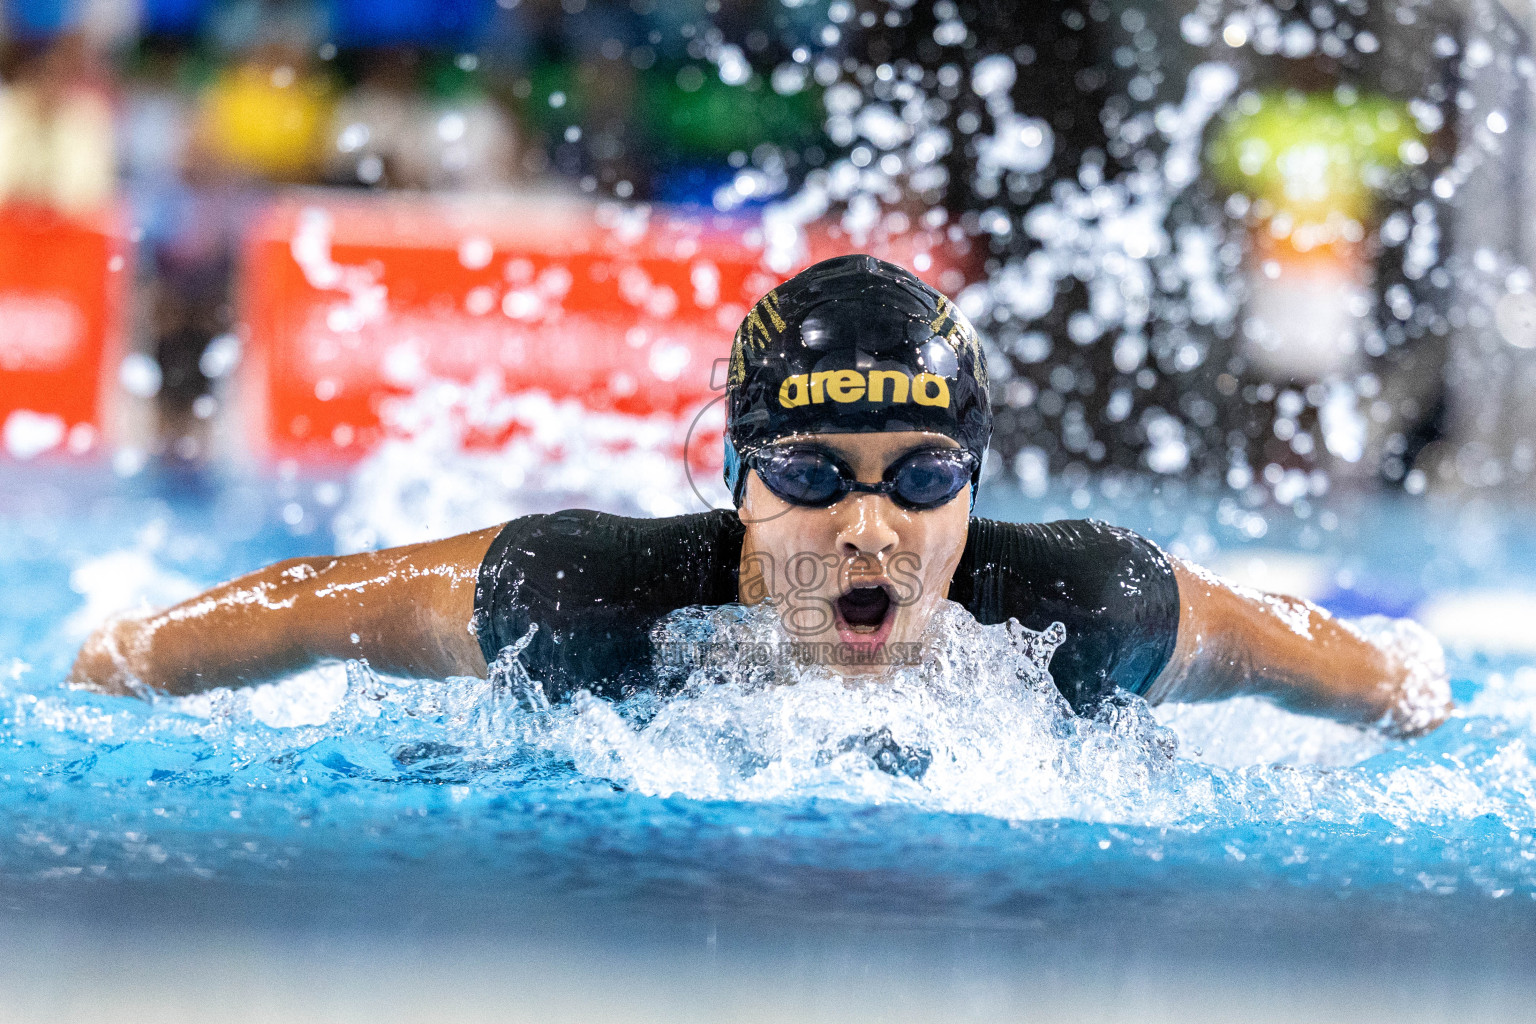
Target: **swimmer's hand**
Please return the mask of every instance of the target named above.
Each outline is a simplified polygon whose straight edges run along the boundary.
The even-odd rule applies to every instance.
[[[108,622],[82,645],[67,682],[115,695],[190,694],[215,687],[251,685],[276,680],[325,660],[366,659],[380,672],[424,678],[486,674],[486,665],[471,625],[478,568],[499,527],[434,542],[347,556],[288,560],[219,586],[160,613]]]
[[[141,639],[143,625],[138,619],[124,617],[111,620],[96,631],[82,646],[66,679],[67,685],[95,690],[112,695],[133,695],[145,692],[146,684],[132,664],[132,654],[143,646]]]
[[[1385,667],[1383,690],[1389,708],[1375,724],[1387,734],[1405,738],[1427,733],[1444,722],[1453,708],[1444,651],[1439,641],[1420,624],[1412,620],[1373,615],[1358,619],[1342,620],[1340,625],[1360,636],[1381,653]]]
[[[1265,593],[1224,581],[1198,566],[1171,558],[1178,584],[1181,610],[1175,653],[1146,695],[1150,703],[1211,701],[1247,694],[1262,696],[1289,710],[1374,728],[1401,738],[1425,734],[1444,722],[1453,708],[1443,655],[1436,640],[1414,622],[1375,616],[1351,622],[1334,618],[1327,610],[1302,599]]]

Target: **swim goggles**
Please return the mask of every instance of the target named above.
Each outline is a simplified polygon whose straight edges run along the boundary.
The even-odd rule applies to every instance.
[[[790,504],[815,508],[830,507],[851,493],[884,494],[904,510],[923,511],[935,509],[951,501],[971,481],[976,459],[967,449],[919,449],[905,454],[887,467],[879,484],[862,483],[843,459],[821,446],[789,444],[762,449],[745,460],[772,493]]]

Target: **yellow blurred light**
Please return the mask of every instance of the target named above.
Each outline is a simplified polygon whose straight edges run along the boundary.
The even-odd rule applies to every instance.
[[[1228,190],[1244,193],[1257,201],[1268,201],[1289,225],[1320,224],[1336,213],[1346,219],[1370,220],[1376,194],[1403,166],[1423,162],[1427,155],[1422,136],[1402,103],[1384,96],[1350,92],[1345,103],[1335,91],[1311,93],[1288,90],[1251,95],[1236,105],[1235,112],[1216,133],[1205,157],[1214,176]],[[1339,237],[1339,229],[1331,229],[1317,238]]]

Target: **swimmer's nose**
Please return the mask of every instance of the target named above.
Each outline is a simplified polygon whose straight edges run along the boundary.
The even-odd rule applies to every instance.
[[[896,508],[884,495],[858,494],[847,497],[835,507],[839,521],[838,543],[840,551],[844,556],[861,556],[882,557],[894,551],[899,539],[891,517]]]

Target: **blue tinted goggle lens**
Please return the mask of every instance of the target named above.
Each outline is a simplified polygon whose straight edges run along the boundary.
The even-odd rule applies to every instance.
[[[969,453],[936,451],[915,453],[888,468],[885,479],[893,485],[892,496],[901,504],[914,509],[934,508],[949,502],[962,490],[971,479],[972,461]]]
[[[788,503],[810,507],[828,507],[853,492],[885,494],[901,507],[918,511],[936,508],[952,500],[971,479],[975,461],[968,451],[956,449],[923,449],[905,455],[887,468],[880,484],[861,484],[847,465],[831,453],[821,448],[784,446],[756,454],[747,460],[771,492]]]

